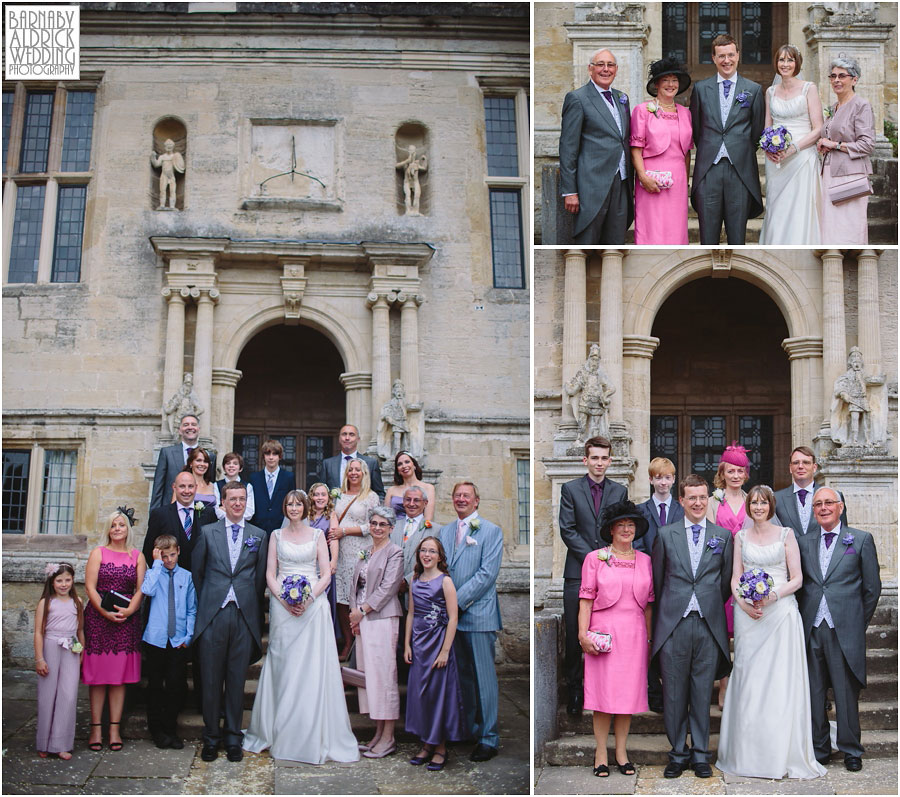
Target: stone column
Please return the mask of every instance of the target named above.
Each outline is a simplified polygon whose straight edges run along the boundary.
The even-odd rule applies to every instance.
[[[418,308],[425,298],[418,294],[412,295],[400,292],[396,299],[401,306],[400,323],[400,377],[405,389],[407,405],[419,406],[421,402],[419,374]],[[424,412],[420,409],[407,410],[410,430],[410,447],[414,456],[418,457],[424,450]]]
[[[381,411],[384,405],[390,398],[391,377],[390,358],[390,327],[389,314],[390,308],[385,294],[370,292],[367,297],[367,304],[372,310],[372,386],[371,409],[372,426],[369,439],[373,448],[376,444]]]
[[[830,408],[834,381],[844,372],[847,350],[845,324],[843,279],[842,263],[844,258],[840,249],[828,249],[819,253],[823,263],[822,305],[823,333],[823,394],[822,417],[819,436],[830,438]]]
[[[629,335],[623,337],[623,390],[626,408],[624,420],[633,434],[632,455],[637,459],[636,476],[633,490],[629,490],[632,500],[639,501],[649,497],[649,480],[642,478],[649,466],[650,432],[651,363],[654,351],[659,346],[659,338],[649,336]]]
[[[242,376],[241,370],[225,368],[214,368],[211,375],[212,387],[212,406],[210,412],[210,433],[217,451],[226,453],[233,450],[233,435],[235,400],[235,389]],[[218,463],[221,464],[221,456]]]
[[[361,440],[369,440],[372,433],[371,428],[371,398],[372,374],[363,372],[346,372],[341,374],[339,378],[345,390],[346,403],[345,416],[346,422],[358,426]]]
[[[162,405],[169,401],[182,384],[183,376],[184,343],[185,327],[185,299],[190,295],[190,291],[187,287],[179,290],[167,286],[162,289],[162,295],[167,301],[166,347],[162,399]],[[168,426],[163,416],[161,429],[164,433],[168,433]]]
[[[819,424],[825,410],[821,403],[823,394],[822,383],[822,363],[823,343],[822,338],[810,336],[783,339],[782,346],[789,356],[791,371],[791,446],[808,445],[815,437],[819,429]]]
[[[575,419],[565,392],[565,385],[577,372],[586,356],[586,253],[580,249],[567,249],[565,255],[564,278],[563,356],[562,369],[562,422],[575,429]]]
[[[212,374],[213,352],[214,308],[219,298],[219,291],[215,288],[201,290],[194,288],[191,292],[197,303],[194,362],[194,383],[201,407],[204,411],[200,418],[201,432],[211,433],[212,413]]]
[[[602,264],[600,288],[600,337],[599,342],[602,364],[616,389],[611,399],[610,410],[610,422],[623,422],[623,378],[622,355],[623,333],[623,291],[622,270],[623,250],[605,248],[602,252]]]
[[[880,315],[878,281],[878,269],[879,251],[872,249],[864,249],[857,255],[858,271],[858,345],[862,352],[866,374],[874,377],[883,375],[881,340],[879,333],[880,325]],[[887,436],[887,389],[885,384],[871,386],[868,391],[870,407],[870,433],[872,441],[883,442]]]

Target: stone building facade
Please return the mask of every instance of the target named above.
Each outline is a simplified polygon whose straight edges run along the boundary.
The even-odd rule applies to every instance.
[[[81,81],[62,85],[4,82],[4,93],[3,408],[4,505],[12,498],[16,511],[3,511],[3,661],[30,658],[30,623],[46,559],[84,560],[101,536],[103,519],[119,504],[135,505],[142,539],[156,454],[172,440],[163,410],[189,372],[200,408],[201,441],[223,454],[236,448],[252,458],[269,435],[282,439],[301,488],[308,485],[321,458],[337,451],[337,431],[345,421],[360,427],[361,449],[376,450],[381,414],[396,378],[404,384],[411,440],[437,492],[436,521],[453,519],[450,491],[455,481],[470,478],[481,487],[481,512],[504,527],[505,554],[500,586],[505,625],[501,655],[508,661],[527,663],[529,571],[529,411],[528,158],[529,16],[522,4],[216,3],[85,4],[81,4]],[[45,163],[29,167],[41,101],[48,107]],[[78,226],[79,197],[83,215],[81,248],[65,260],[64,233]],[[392,483],[391,451],[387,452],[385,482]],[[405,199],[405,188],[416,192],[415,209]],[[409,174],[410,151],[419,173]]]
[[[874,533],[885,587],[882,600],[897,601],[897,250],[641,249],[540,249],[535,251],[534,459],[535,605],[553,610],[561,606],[565,548],[558,531],[558,502],[561,483],[584,475],[576,423],[565,388],[584,363],[592,344],[598,344],[601,364],[613,389],[607,413],[614,460],[606,475],[628,486],[629,497],[639,503],[650,496],[647,466],[652,456],[668,456],[676,465],[679,479],[692,470],[711,478],[723,448],[735,438],[751,450],[751,484],[768,482],[775,490],[790,484],[788,461],[793,446],[808,445],[817,452],[821,479],[845,493],[849,523]],[[848,356],[855,345],[863,352],[870,431],[864,442],[848,441],[843,433],[840,402],[835,401],[835,384],[848,370]]]

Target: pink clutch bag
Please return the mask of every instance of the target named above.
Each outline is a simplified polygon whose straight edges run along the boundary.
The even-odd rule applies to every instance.
[[[612,645],[611,634],[609,633],[594,631],[588,631],[589,634],[599,653],[609,653],[612,649]]]
[[[660,189],[664,189],[671,188],[674,184],[672,173],[671,171],[647,170],[646,174],[655,180]]]

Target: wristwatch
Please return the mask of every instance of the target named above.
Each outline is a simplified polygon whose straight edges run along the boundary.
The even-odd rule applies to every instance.
[[[362,604],[359,608],[359,609],[363,616],[364,616],[368,613],[367,612]]]
[[[842,142],[837,142],[837,144],[836,148],[838,151],[842,151]]]

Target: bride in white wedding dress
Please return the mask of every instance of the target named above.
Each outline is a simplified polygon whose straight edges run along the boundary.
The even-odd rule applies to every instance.
[[[776,54],[776,80],[766,91],[766,127],[782,125],[791,133],[793,143],[787,150],[776,155],[766,153],[766,192],[765,213],[759,244],[818,244],[821,240],[817,208],[821,200],[821,182],[816,145],[824,122],[821,102],[815,83],[803,81],[798,75],[802,61],[799,51],[791,45],[783,45]]]
[[[324,532],[309,526],[306,521],[309,505],[305,492],[293,490],[285,497],[285,512],[290,524],[271,533],[266,581],[271,594],[270,607],[269,645],[260,677],[249,728],[244,738],[243,749],[257,753],[269,748],[273,758],[319,764],[329,761],[350,762],[359,760],[358,742],[352,731],[347,710],[329,605],[323,594],[330,582],[331,572]],[[299,606],[289,606],[280,597],[283,579],[289,575],[305,575],[312,586],[312,598]]]
[[[825,768],[816,760],[812,740],[809,681],[803,625],[794,593],[802,584],[799,548],[793,530],[776,526],[769,521],[775,510],[775,497],[770,487],[759,485],[748,490],[747,509],[754,525],[735,534],[732,592],[735,596],[734,627],[734,665],[724,703],[716,767],[732,775],[772,779],[788,778],[811,779],[827,774]],[[738,581],[742,573],[753,567],[759,567],[774,579],[774,587],[763,602],[752,604],[737,596]]]

